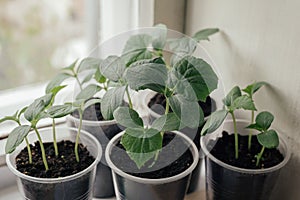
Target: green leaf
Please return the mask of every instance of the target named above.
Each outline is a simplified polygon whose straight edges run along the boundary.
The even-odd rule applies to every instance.
[[[80,63],[77,69],[77,71],[78,73],[84,71],[89,70],[93,70],[93,71],[99,68],[101,61],[102,60],[98,58],[88,57],[86,58],[84,58]]]
[[[51,80],[46,87],[46,91],[44,92],[49,93],[50,93],[52,89],[58,86],[65,80],[73,76],[70,75],[65,73],[60,73]]]
[[[140,118],[138,113],[134,110],[127,107],[120,107],[116,109],[113,114],[115,120],[121,125],[128,128],[143,128],[143,122],[141,118]]]
[[[165,85],[167,80],[167,69],[165,65],[166,64],[161,64],[159,60],[155,59],[153,60],[148,60],[143,62],[135,63],[128,68],[127,69],[125,73],[125,77],[131,89],[138,91],[138,90],[149,89],[160,93],[164,93],[165,89]]]
[[[159,131],[154,129],[150,129],[134,128],[136,129],[127,128],[124,135],[122,136],[121,143],[123,145],[131,159],[135,162],[138,168],[140,168],[145,165],[145,163],[151,159],[156,155],[157,151],[161,149],[162,147],[162,137]]]
[[[135,35],[129,38],[129,40],[127,41],[123,51],[122,57],[124,58],[126,65],[127,66],[128,66],[134,62],[138,61],[139,60],[148,59],[152,58],[152,54],[148,49],[148,48],[152,41],[152,37],[150,35],[144,34],[138,34],[140,35]]]
[[[195,50],[197,45],[197,41],[192,38],[186,37],[181,37],[183,38],[169,40],[169,47],[172,53],[186,55],[191,55]]]
[[[84,104],[84,110],[89,107],[89,106],[94,105],[97,103],[100,103],[101,105],[102,100],[99,98],[93,98],[86,100]]]
[[[156,50],[163,50],[164,47],[166,43],[167,33],[167,29],[166,25],[162,24],[158,24],[153,28],[155,28],[152,34],[153,39],[152,43],[152,47]]]
[[[272,123],[274,119],[274,117],[270,112],[264,111],[260,113],[256,116],[256,120],[255,118],[256,123],[254,124],[249,125],[247,128],[255,129],[259,131],[264,131],[268,130]]]
[[[123,74],[126,68],[125,64],[120,57],[116,56],[108,56],[100,65],[100,72],[107,78],[112,81],[118,82],[123,76]]]
[[[90,84],[92,85],[89,85],[82,90],[80,92],[76,97],[76,100],[84,99],[84,100],[88,99],[92,97],[98,92],[102,89],[100,86],[94,84]]]
[[[74,74],[76,63],[77,65],[78,59],[76,59],[73,63],[68,66],[63,68],[62,70],[72,74]]]
[[[153,122],[151,127],[154,129],[165,132],[168,131],[170,131],[179,130],[180,126],[180,121],[176,114],[172,113],[168,113],[167,115],[162,115],[162,116],[158,118]]]
[[[87,73],[81,82],[81,85],[83,85],[83,84],[88,82],[89,81],[94,77],[95,71],[89,71],[91,72]]]
[[[52,93],[50,93],[37,99],[31,104],[28,107],[24,113],[24,118],[31,122],[34,120],[36,120],[40,119],[40,116],[39,116],[47,107],[51,102],[52,100]]]
[[[204,135],[212,133],[219,128],[225,119],[228,114],[228,111],[224,110],[218,110],[220,111],[213,112],[209,117],[201,131],[201,135]]]
[[[241,108],[245,110],[256,110],[253,100],[248,96],[247,95],[243,95],[239,97],[238,97],[234,100],[232,104],[229,108],[230,110],[241,109]]]
[[[48,116],[51,118],[60,118],[70,114],[76,110],[71,104],[66,104],[62,105],[57,105],[50,107],[47,111]]]
[[[200,100],[204,102],[210,93],[217,88],[218,78],[214,72],[209,64],[203,60],[192,56],[187,56],[175,64],[170,73],[168,81],[168,87],[173,89],[175,93],[183,95],[187,99],[192,101],[196,101]]]
[[[101,112],[104,119],[108,120],[112,120],[114,111],[123,104],[123,102],[125,91],[125,86],[121,86],[123,87],[118,87],[110,89],[105,93],[102,99],[101,106]]]
[[[6,143],[5,150],[6,154],[11,153],[15,150],[18,145],[22,143],[22,142],[29,132],[31,128],[30,126],[26,125],[21,125],[23,126],[19,126],[12,130],[12,131],[9,135]]]
[[[232,105],[235,99],[241,96],[242,95],[241,92],[240,88],[237,86],[236,86],[232,88],[230,92],[226,95],[225,99],[223,99],[223,103],[228,107]]]
[[[279,138],[277,132],[275,130],[271,129],[272,130],[269,130],[265,132],[258,134],[257,137],[259,143],[266,148],[274,148],[278,147],[279,143]]]
[[[105,83],[106,81],[106,77],[105,76],[101,74],[100,69],[101,68],[98,68],[95,73],[94,78],[98,83]]]
[[[180,128],[181,129],[185,127],[195,128],[202,124],[204,120],[204,116],[203,112],[198,103],[199,102],[186,100],[183,96],[179,95],[174,95],[169,98],[171,108],[176,115],[177,117],[181,121]]]
[[[208,40],[209,42],[209,36],[210,36],[220,31],[219,30],[218,28],[206,28],[208,29],[204,29],[199,31],[194,34],[193,38],[199,42],[199,41],[204,40]]]
[[[17,119],[21,120],[20,119],[21,115],[25,112],[28,107],[27,106],[23,108],[18,112]]]
[[[252,98],[253,94],[258,91],[261,87],[267,84],[266,82],[256,82],[254,83],[249,85],[244,89],[242,90],[245,92]]]

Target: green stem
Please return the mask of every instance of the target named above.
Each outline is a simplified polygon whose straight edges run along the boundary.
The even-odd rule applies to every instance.
[[[133,106],[131,98],[129,93],[128,86],[126,88],[126,92],[129,103],[129,106],[132,110],[133,108]]]
[[[27,148],[29,159],[29,163],[32,164],[32,155],[30,145],[28,140],[26,136],[25,139],[26,142]]]
[[[251,150],[252,136],[252,131],[251,128],[249,132],[248,143],[248,150]],[[251,124],[255,123],[254,122],[254,111],[251,111]]]
[[[238,148],[239,144],[238,137],[237,127],[236,120],[235,116],[233,112],[231,112],[232,118],[233,120],[234,130],[235,146],[235,157],[237,160],[239,155]]]
[[[256,156],[257,160],[256,162],[256,166],[260,165],[259,164],[265,149],[265,147],[263,146],[260,153]]]
[[[80,88],[81,91],[83,89],[78,77],[77,74],[74,73],[74,76]]]
[[[80,161],[78,152],[78,148],[80,136],[82,125],[82,119],[83,113],[82,109],[79,109],[79,114],[80,118],[78,130],[76,137],[75,147],[75,151],[74,149],[75,153],[76,161],[78,162]]]
[[[55,152],[55,156],[58,156],[59,155],[58,150],[56,139],[56,131],[55,124],[55,120],[53,117],[52,121],[53,135],[53,144]]]
[[[45,150],[41,137],[36,127],[34,126],[33,128],[35,131],[37,135],[39,142],[42,154],[42,158],[46,171],[49,170],[49,169],[46,157]]]

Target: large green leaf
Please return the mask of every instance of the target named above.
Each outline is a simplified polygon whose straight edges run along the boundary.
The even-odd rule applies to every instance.
[[[167,29],[166,25],[162,24],[158,24],[153,28],[155,28],[152,34],[153,39],[152,43],[152,47],[156,50],[163,50],[164,47],[166,43],[167,33]]]
[[[266,82],[256,82],[254,83],[249,85],[244,89],[242,90],[245,92],[252,98],[253,94],[258,91],[261,87],[267,84]]]
[[[54,88],[60,85],[61,85],[62,82],[67,79],[71,77],[72,77],[72,76],[66,73],[60,73],[51,80],[46,87],[46,91],[44,92],[49,93],[52,91],[53,87]]]
[[[50,93],[37,99],[31,104],[28,107],[24,113],[24,118],[31,122],[34,120],[38,120],[40,117],[39,115],[44,111],[51,102],[52,100],[52,93]]]
[[[218,110],[220,111],[213,112],[209,117],[201,131],[201,135],[204,135],[212,133],[219,128],[225,119],[228,113],[228,111],[224,110]]]
[[[178,117],[177,117],[175,113],[168,113],[167,115],[163,115],[155,120],[152,124],[151,127],[154,129],[165,132],[168,131],[170,131],[179,130],[180,126],[180,121]]]
[[[99,68],[101,61],[102,60],[98,58],[88,57],[86,58],[85,58],[81,61],[79,65],[78,64],[77,72],[80,72],[88,70],[93,70],[93,71],[97,69],[98,68]]]
[[[159,131],[154,129],[133,128],[127,128],[124,135],[122,136],[121,143],[123,145],[131,159],[135,162],[138,168],[140,168],[145,165],[144,164],[155,156],[158,150],[162,149],[162,136]]]
[[[127,69],[125,73],[125,78],[132,89],[137,90],[150,89],[157,92],[162,93],[164,93],[165,89],[165,85],[167,80],[167,70],[166,66],[156,59],[152,60],[149,60],[141,62],[135,63],[128,68]]]
[[[140,118],[138,113],[134,110],[128,107],[120,107],[116,109],[113,114],[115,120],[121,125],[127,128],[143,128],[143,122],[141,118]]]
[[[234,100],[242,95],[241,92],[240,88],[238,86],[234,86],[236,87],[233,87],[223,100],[223,103],[227,106],[229,107],[230,106],[233,104]]]
[[[218,28],[206,28],[208,29],[204,29],[199,31],[194,34],[193,38],[199,42],[199,41],[204,40],[208,40],[209,42],[209,36],[210,36],[220,31],[219,30]]]
[[[104,95],[102,99],[101,106],[101,112],[104,119],[108,120],[112,120],[114,111],[123,104],[123,102],[125,91],[125,86],[121,86],[123,87],[118,87],[109,89]]]
[[[261,133],[257,135],[257,138],[260,144],[266,148],[274,148],[278,147],[279,143],[279,138],[277,132],[275,130],[271,129],[272,130],[269,130],[265,132]]]
[[[15,150],[18,145],[22,143],[22,142],[29,132],[31,128],[30,126],[26,125],[21,125],[23,126],[19,126],[12,130],[12,131],[9,135],[6,143],[5,150],[6,153],[11,153]]]
[[[241,108],[245,110],[256,110],[253,100],[248,96],[247,95],[244,95],[237,97],[233,102],[231,106],[228,108],[232,111],[236,109],[241,109]]]
[[[138,34],[140,35],[135,35],[130,37],[125,46],[123,51],[122,56],[124,58],[126,65],[127,66],[128,66],[134,62],[138,61],[139,60],[148,59],[152,58],[152,54],[148,49],[148,48],[152,41],[152,37],[150,35],[144,34]]]
[[[77,109],[70,104],[65,104],[63,105],[57,105],[50,107],[47,111],[48,116],[51,118],[60,118],[66,116],[70,114],[76,110]]]
[[[204,114],[197,101],[191,101],[187,100],[181,95],[174,95],[169,98],[171,108],[176,115],[179,120],[180,118],[181,123],[179,128],[181,129],[185,127],[195,128],[202,124],[204,120]]]
[[[100,65],[100,72],[107,78],[112,81],[118,82],[123,76],[123,74],[125,70],[125,64],[121,58],[117,56],[109,56],[105,60],[104,59]]]
[[[98,92],[102,89],[100,86],[94,84],[90,84],[92,85],[89,85],[82,90],[80,92],[76,97],[76,100],[84,99],[84,100],[88,99],[92,97]]]
[[[192,56],[187,56],[175,64],[170,73],[168,82],[169,88],[173,88],[174,92],[182,95],[187,99],[191,101],[196,101],[200,100],[204,102],[210,93],[217,88],[218,78],[209,64],[203,60]]]

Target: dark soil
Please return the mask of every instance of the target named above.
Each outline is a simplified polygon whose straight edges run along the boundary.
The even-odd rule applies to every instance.
[[[189,168],[193,162],[193,155],[187,147],[181,138],[172,133],[165,133],[163,141],[163,149],[160,153],[158,159],[152,167],[153,159],[149,161],[139,170],[136,165],[129,157],[125,151],[123,146],[119,142],[117,146],[112,149],[112,155],[111,159],[114,164],[123,171],[134,176],[145,178],[149,178],[154,179],[170,177],[179,174]]]
[[[45,150],[49,168],[46,172],[42,159],[40,146],[38,142],[31,146],[33,164],[29,164],[27,148],[23,149],[16,158],[16,162],[17,170],[27,175],[35,177],[44,178],[54,178],[63,177],[75,174],[85,169],[89,166],[94,162],[95,158],[90,155],[88,150],[84,146],[80,144],[78,149],[80,160],[78,163],[76,160],[74,150],[75,143],[68,141],[62,141],[57,143],[59,152],[59,156],[56,158],[53,143],[44,143]]]
[[[161,115],[164,114],[164,109],[166,106],[166,100],[164,95],[159,93],[157,93],[154,97],[153,96],[148,104],[149,109],[150,108],[157,113]],[[199,101],[198,102],[199,106],[202,108],[204,115],[204,117],[206,117],[210,115],[213,109],[214,103],[212,99],[208,96],[205,102]],[[170,107],[170,112],[172,112],[172,110]]]
[[[235,160],[235,154],[234,134],[229,135],[226,131],[223,131],[223,136],[220,138],[218,140],[213,148],[210,153],[215,157],[220,160],[226,163],[240,168],[251,169],[258,169],[269,168],[278,164],[283,161],[284,157],[283,156],[278,149],[265,149],[261,160],[259,166],[256,166],[256,156],[261,150],[261,146],[258,141],[256,136],[252,136],[252,144],[250,152],[248,149],[248,136],[243,136],[239,135],[239,158]]]

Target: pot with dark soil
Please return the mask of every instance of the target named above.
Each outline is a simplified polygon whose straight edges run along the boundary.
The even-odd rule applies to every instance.
[[[17,177],[18,187],[21,194],[24,199],[48,200],[61,199],[92,199],[93,195],[92,190],[96,172],[96,167],[102,155],[102,150],[96,138],[85,131],[81,131],[80,137],[79,154],[79,162],[76,161],[74,153],[74,149],[77,132],[79,130],[71,128],[57,127],[56,129],[57,139],[57,145],[59,153],[59,156],[55,156],[55,152],[53,144],[52,132],[52,128],[39,129],[40,136],[43,141],[49,169],[45,171],[41,154],[41,150],[35,131],[28,134],[27,139],[30,144],[32,155],[32,164],[29,164],[27,146],[25,141],[18,146],[14,152],[6,156],[6,161],[9,168]]]
[[[243,91],[247,94],[243,94],[238,86],[234,87],[223,100],[224,104],[224,108],[211,114],[201,132],[202,135],[210,133],[209,135],[201,137],[201,147],[205,155],[206,177],[206,197],[210,200],[250,200],[254,199],[259,200],[269,200],[281,170],[287,163],[290,157],[290,152],[284,139],[278,135],[275,130],[270,128],[275,117],[269,112],[265,111],[258,113],[254,121],[254,111],[256,110],[253,99],[253,94],[265,83],[259,82],[248,86]],[[251,110],[251,121],[241,120],[236,119],[235,113],[237,109]],[[227,120],[223,123],[229,113],[233,120]]]
[[[125,149],[120,143],[121,138],[124,133],[124,131],[113,138],[110,142],[107,148],[106,153],[107,162],[112,169],[117,199],[146,200],[163,200],[167,199],[178,200],[183,200],[187,189],[191,173],[197,164],[198,156],[198,150],[191,140],[183,134],[179,132],[170,132],[164,134],[163,142],[163,146],[157,158],[154,158],[147,161],[143,167],[139,168],[137,166],[128,155]],[[147,153],[145,153],[143,156],[147,157]]]
[[[105,120],[101,113],[100,103],[95,103],[97,104],[90,105],[83,113],[82,129],[87,131],[97,138],[100,143],[101,143],[102,151],[105,152],[106,147],[111,138],[121,131],[120,127],[117,124],[115,120]],[[112,177],[111,170],[108,166],[106,162],[105,157],[103,156],[100,163],[97,166],[97,171],[94,186],[94,197],[101,198],[110,197],[115,195],[114,190]],[[71,115],[67,116],[67,122],[68,126],[73,127],[79,127],[79,115],[77,111],[74,111]]]

